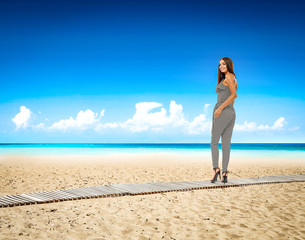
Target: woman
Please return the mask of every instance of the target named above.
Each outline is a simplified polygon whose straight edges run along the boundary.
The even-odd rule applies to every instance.
[[[221,178],[220,176],[221,172],[218,165],[219,155],[218,143],[221,135],[222,141],[222,174],[223,178],[222,182],[227,184],[227,169],[229,161],[230,155],[230,147],[232,134],[236,116],[235,114],[235,110],[233,106],[234,100],[237,96],[236,92],[237,88],[237,83],[233,67],[233,61],[228,57],[224,57],[219,60],[218,76],[218,80],[216,88],[217,98],[217,102],[214,108],[213,113],[213,118],[211,134],[211,147],[212,161],[214,173],[213,178],[211,181],[213,184],[217,179],[218,176],[220,180]]]

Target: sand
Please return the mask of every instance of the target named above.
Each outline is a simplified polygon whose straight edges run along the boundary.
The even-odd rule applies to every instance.
[[[305,202],[305,183],[280,183],[276,184],[257,185],[233,188],[196,190],[184,192],[172,192],[159,194],[78,200],[54,203],[22,206],[0,209],[0,239],[178,239],[301,239],[305,239]],[[47,191],[58,189],[126,183],[184,181],[196,181],[209,180],[212,176],[210,156],[197,154],[190,155],[167,153],[155,153],[153,154],[123,154],[96,156],[0,156],[0,191],[2,195]],[[263,158],[238,156],[231,158],[229,168],[229,179],[286,174],[305,174],[305,159],[301,157],[290,159],[278,157],[274,158],[269,157]]]

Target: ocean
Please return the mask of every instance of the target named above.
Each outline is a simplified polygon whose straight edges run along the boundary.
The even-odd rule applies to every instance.
[[[101,155],[119,153],[127,154],[130,153],[134,154],[149,153],[175,153],[182,154],[203,153],[207,154],[211,151],[210,144],[206,143],[0,143],[0,155]],[[231,154],[253,155],[274,157],[279,156],[283,157],[284,155],[291,156],[304,157],[305,161],[305,143],[231,143]],[[221,143],[219,143],[219,149],[221,152]]]

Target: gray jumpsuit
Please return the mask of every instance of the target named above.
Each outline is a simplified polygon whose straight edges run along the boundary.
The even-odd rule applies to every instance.
[[[231,94],[230,90],[228,86],[223,85],[223,79],[216,87],[217,98],[217,102],[214,108],[213,113],[213,119],[211,133],[211,152],[212,158],[213,168],[218,168],[219,156],[219,152],[218,145],[220,137],[221,135],[222,139],[222,170],[223,172],[227,171],[230,155],[230,151],[231,139],[236,116],[234,107],[232,102],[224,108],[218,118],[215,118],[214,115],[215,111],[228,99]]]

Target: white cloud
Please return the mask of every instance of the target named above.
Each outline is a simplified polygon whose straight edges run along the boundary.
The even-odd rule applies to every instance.
[[[255,131],[256,129],[256,124],[257,123],[253,122],[248,123],[246,120],[244,123],[245,124],[239,125],[241,124],[235,124],[234,129],[234,130],[241,131]]]
[[[155,112],[151,113],[150,111],[154,109],[158,108],[162,106],[162,104],[154,102],[142,102],[136,104],[136,112],[132,118],[118,125],[119,126],[132,132],[141,132],[151,130],[157,132],[161,132],[167,130],[169,132],[170,128],[183,127],[187,125],[188,121],[184,119],[183,109],[182,105],[174,103],[176,102],[171,100],[170,104],[169,115],[167,113],[167,109],[161,108],[159,112]]]
[[[46,130],[46,127],[44,123],[40,123],[37,125],[32,125],[32,128],[34,129],[38,129],[41,130],[39,129]]]
[[[288,129],[288,131],[294,131],[299,130],[299,129],[298,125],[297,127],[293,127]]]
[[[205,104],[204,107],[204,113],[207,113],[208,109],[209,108],[211,104]]]
[[[70,129],[81,130],[93,129],[97,132],[102,133],[107,129],[111,131],[117,129],[120,131],[123,129],[129,132],[136,133],[150,131],[160,134],[184,134],[189,135],[210,134],[212,125],[211,118],[207,118],[207,111],[211,104],[205,104],[203,109],[204,113],[197,116],[191,121],[186,120],[183,111],[183,106],[171,100],[168,111],[164,108],[162,104],[155,102],[140,102],[135,105],[136,110],[133,117],[123,122],[114,122],[102,123],[101,119],[104,115],[105,111],[104,109],[98,114],[89,109],[85,111],[81,110],[75,118],[71,116],[70,118],[60,120],[54,123],[50,126],[46,126],[45,123],[40,123],[36,125],[31,125],[32,128],[38,130],[54,130],[65,131]],[[257,131],[274,131],[283,130],[286,122],[284,117],[280,117],[274,122],[272,126],[266,125],[258,125],[254,122],[248,122],[246,121],[242,124],[235,124],[234,131],[246,132]],[[16,125],[16,129],[29,127],[29,120],[33,118],[34,114],[29,109],[24,106],[20,106],[20,112],[12,120]],[[288,128],[289,131],[296,131],[300,127]]]
[[[136,104],[136,111],[132,118],[118,125],[121,127],[129,130],[132,132],[140,132],[148,130],[152,127],[156,127],[164,125],[168,123],[168,118],[167,120],[166,113],[167,111],[163,108],[158,112],[150,113],[151,110],[158,108],[162,106],[162,104],[154,102],[142,102]]]
[[[171,100],[170,104],[169,115],[166,109],[162,107],[162,104],[155,102],[140,102],[135,105],[136,111],[133,117],[121,123],[116,122],[112,123],[101,123],[96,127],[96,131],[101,132],[107,128],[121,128],[135,133],[140,132],[148,131],[161,132],[168,131],[172,128],[183,127],[187,126],[188,122],[184,117],[182,105],[174,103],[176,102]],[[160,111],[154,112],[150,112],[159,108],[161,107]]]
[[[189,134],[201,134],[205,132],[210,132],[211,126],[211,121],[207,121],[205,113],[198,116],[191,122],[185,119],[183,112],[183,107],[181,104],[177,104],[175,101],[171,101],[169,108],[169,114],[166,109],[162,107],[162,104],[154,102],[142,102],[136,104],[136,111],[132,118],[124,122],[120,123],[108,123],[104,124],[100,123],[96,129],[96,130],[100,132],[107,128],[122,128],[135,133],[137,132],[154,131],[152,132],[164,133],[177,132]],[[161,107],[160,111],[154,112],[150,112],[156,109]],[[205,108],[209,107],[208,103]]]
[[[189,123],[189,124],[187,127],[187,133],[192,134],[201,134],[206,132],[210,132],[211,130],[212,123],[211,121],[207,121],[206,116],[203,114],[198,115],[200,116],[195,117],[193,121]]]
[[[175,101],[171,101],[170,104],[170,112],[169,121],[172,123],[173,127],[182,126],[186,126],[189,122],[186,120],[185,119],[183,112],[183,108],[181,104],[176,104]]]
[[[100,117],[98,117],[98,113],[94,113],[92,110],[88,109],[85,111],[80,111],[75,119],[72,116],[68,119],[63,119],[59,121],[54,123],[49,129],[52,130],[58,129],[59,130],[76,129],[83,130],[87,129],[92,126],[99,122],[102,117],[104,116],[104,111],[106,110],[102,110],[100,114]]]
[[[110,128],[110,129],[114,129],[119,127],[120,125],[118,123],[114,122],[115,123],[100,123],[95,127],[95,131],[100,132],[100,133],[104,131],[103,130]]]
[[[279,130],[283,129],[284,124],[288,124],[287,120],[286,122],[284,117],[280,117],[274,124],[274,125],[270,128],[275,130]]]
[[[266,130],[282,130],[284,126],[284,124],[288,124],[284,117],[280,117],[280,118],[276,120],[272,126],[266,125],[262,125],[256,126],[256,123],[254,122],[248,123],[246,120],[243,125],[236,124],[236,126],[234,128],[235,130],[240,131],[249,131]]]
[[[29,109],[24,106],[21,106],[20,108],[20,112],[17,114],[16,115],[12,120],[16,125],[16,129],[23,128],[25,128],[29,126],[29,121],[31,117],[32,113]]]
[[[197,135],[206,133],[210,133],[212,124],[211,120],[207,119],[205,114],[201,114],[197,116],[191,121],[186,120],[183,113],[183,106],[177,103],[171,100],[169,108],[169,114],[162,104],[155,102],[140,102],[135,105],[136,111],[132,118],[129,119],[124,122],[114,122],[102,123],[98,120],[105,114],[103,109],[99,118],[90,109],[85,112],[81,111],[78,114],[76,119],[70,118],[71,119],[62,120],[53,124],[50,128],[55,129],[64,130],[70,128],[75,128],[85,130],[89,126],[94,126],[95,131],[102,133],[107,129],[123,129],[135,133],[150,131],[161,133],[183,133],[193,135]],[[243,131],[245,132],[249,131],[272,130],[281,130],[287,123],[283,117],[280,117],[272,126],[266,125],[261,125],[257,126],[255,122],[249,122],[245,121],[243,125],[235,124],[234,129],[238,131]],[[204,104],[205,113],[211,104]],[[154,110],[160,109],[159,111],[151,112]]]

